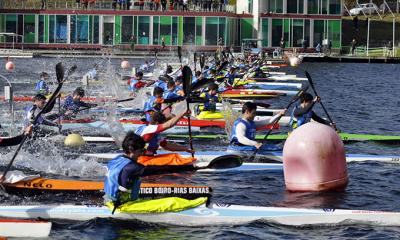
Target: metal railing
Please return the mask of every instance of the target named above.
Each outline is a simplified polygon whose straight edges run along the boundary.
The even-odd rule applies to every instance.
[[[116,0],[80,0],[77,4],[77,0],[0,0],[4,2],[2,8],[7,9],[56,9],[60,10],[79,9],[111,10],[128,10],[128,4],[118,4]],[[163,11],[173,11],[171,10],[206,12],[230,12],[234,13],[236,10],[236,5],[220,4],[220,1],[214,1],[210,4],[195,4],[191,0],[184,8],[184,5],[176,3],[172,0],[168,0],[164,8],[161,3],[157,4],[150,0],[141,1],[131,0],[132,1],[125,0],[125,2],[129,2],[129,10]]]

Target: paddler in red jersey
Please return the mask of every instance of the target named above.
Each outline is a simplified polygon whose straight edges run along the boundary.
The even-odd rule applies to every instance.
[[[192,163],[196,159],[191,157],[185,158],[177,154],[162,154],[156,155],[157,151],[160,146],[169,151],[184,151],[190,153],[195,152],[188,147],[171,143],[166,140],[161,138],[160,133],[175,126],[184,115],[190,114],[186,107],[180,111],[181,112],[171,118],[172,119],[167,120],[165,116],[161,112],[157,112],[153,113],[151,121],[149,125],[145,126],[141,126],[136,129],[135,133],[141,136],[148,145],[143,157],[139,158],[139,162],[146,165],[182,165]]]
[[[29,125],[29,126],[25,128],[23,133],[17,136],[12,137],[8,138],[4,138],[0,137],[0,147],[4,147],[17,145],[21,143],[25,135],[30,135],[32,134],[32,130],[33,126],[31,125]]]

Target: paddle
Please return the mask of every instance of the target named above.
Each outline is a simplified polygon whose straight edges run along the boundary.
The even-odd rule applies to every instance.
[[[199,89],[205,85],[211,82],[212,81],[214,81],[214,78],[202,78],[204,79],[199,79],[198,81],[191,85],[190,90],[192,92],[193,92]],[[222,63],[216,71],[217,73],[221,71],[228,63],[227,61],[226,61]]]
[[[311,87],[313,90],[314,93],[318,98],[319,96],[316,90],[312,79],[310,74],[306,71],[305,70],[305,74]],[[320,104],[329,120],[331,124],[334,128],[336,130],[337,130],[336,126],[333,121],[325,107],[321,101],[319,101]]]
[[[200,58],[200,62],[201,72],[204,68],[205,64],[205,58],[204,54],[205,53],[201,54]]]
[[[58,64],[57,62],[55,69],[56,67],[56,78],[59,85],[63,80],[65,71],[64,67],[60,61]],[[59,95],[57,99],[58,101],[58,125],[59,133],[61,133],[60,122],[61,124],[61,96]]]
[[[306,92],[308,88],[308,84],[307,86],[303,87],[291,100],[285,108],[286,109],[287,109],[300,98],[302,94]],[[258,148],[254,151],[253,155],[248,159],[251,161],[253,161],[254,160],[259,149]],[[267,139],[267,138],[271,133],[273,128],[270,128],[266,134],[263,139],[263,141]],[[283,115],[282,115],[275,119],[275,120],[271,125],[273,126],[278,123],[280,119],[281,119]]]
[[[182,67],[182,47],[180,46],[178,46],[178,57],[181,65]]]
[[[191,85],[192,77],[193,77],[191,69],[187,66],[184,66],[182,70],[183,88],[184,94],[187,100],[187,108],[189,111],[190,107],[189,105],[190,97]],[[188,124],[189,142],[190,148],[193,152],[193,147],[191,131],[191,120],[189,115],[188,118]],[[191,154],[193,158],[194,157],[194,153],[192,152]]]
[[[269,108],[271,105],[267,103],[256,102],[252,102],[258,106],[265,108]],[[234,100],[228,99],[229,102],[237,104],[241,104],[244,102]]]
[[[237,155],[224,155],[218,157],[214,159],[205,166],[196,166],[192,164],[186,165],[152,166],[146,166],[142,176],[161,175],[159,174],[174,173],[191,171],[195,171],[203,169],[226,169],[239,167],[244,163],[241,157]]]
[[[64,68],[61,64],[57,64],[56,67],[56,74],[57,80],[59,83],[56,89],[53,93],[50,98],[45,105],[35,117],[33,123],[33,125],[35,125],[42,114],[47,112],[48,109],[53,103],[58,96],[63,84],[68,78],[76,69],[76,65],[73,66],[68,70],[66,78],[64,78]],[[24,136],[16,151],[10,161],[3,173],[1,178],[0,179],[0,185],[4,180],[6,175],[10,169],[15,159],[22,147],[24,143],[28,137],[29,136],[25,135]]]
[[[195,51],[194,56],[194,70],[196,73],[197,63],[197,54]]]

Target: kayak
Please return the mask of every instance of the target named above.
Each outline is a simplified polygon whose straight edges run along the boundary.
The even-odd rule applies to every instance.
[[[12,237],[37,238],[41,238],[48,237],[50,233],[52,224],[47,221],[32,220],[14,219],[10,219],[0,218],[0,234],[1,238],[4,237]],[[31,218],[30,216],[26,218]]]
[[[340,133],[339,133],[339,135],[344,142],[348,142],[371,141],[375,141],[385,143],[396,143],[400,142],[400,135],[385,135],[363,134]],[[195,135],[191,137],[201,139],[219,139],[226,138],[226,135],[212,134],[202,134],[200,135]],[[288,135],[286,134],[272,134],[267,137],[267,140],[274,141],[283,141],[287,139]],[[187,135],[171,135],[171,134],[167,136],[170,138],[187,138]],[[256,134],[256,140],[264,140],[265,135]]]
[[[76,180],[54,179],[42,178],[40,177],[35,179],[25,180],[14,183],[8,183],[4,184],[7,191],[15,193],[18,192],[43,193],[43,191],[50,192],[83,192],[101,196],[105,194],[103,193],[104,185],[103,181]],[[142,183],[140,188],[139,195],[140,198],[150,198],[174,196],[180,197],[188,199],[193,199],[211,194],[212,190],[210,187],[206,186],[186,185],[182,184],[162,183]]]
[[[380,162],[396,163],[400,163],[400,156],[392,155],[379,155],[357,154],[346,154],[346,158],[347,162],[375,161]],[[242,157],[246,160],[246,157],[250,157],[255,152],[251,151],[243,152],[233,151],[196,151],[195,158],[200,162],[210,162],[211,160],[223,155],[230,154],[240,155]],[[281,151],[264,151],[266,152],[258,151],[255,159],[262,161],[273,161],[282,162],[283,156]],[[84,155],[101,159],[107,160],[111,159],[122,153],[89,153]],[[182,157],[192,156],[188,153],[184,152],[178,152]],[[161,154],[166,153],[163,151],[159,151],[156,153]]]
[[[218,94],[220,96],[218,97],[227,98],[273,98],[285,95],[280,93],[267,91],[257,90],[236,89],[231,89],[233,90],[227,90],[223,92]]]
[[[109,129],[108,123],[104,121],[98,121],[90,119],[76,119],[74,120],[64,120],[60,123],[62,123],[63,130],[73,130],[83,128],[92,128]],[[207,128],[216,128],[225,129],[225,120],[203,119],[191,119],[191,128],[192,132],[207,132]],[[133,130],[141,126],[146,125],[149,123],[138,119],[120,119],[120,123],[121,123],[125,131]],[[175,126],[163,132],[164,133],[187,133],[188,129],[188,118],[181,118]],[[267,125],[261,128],[264,130],[272,128],[277,129],[279,128],[279,124],[275,124],[274,126],[271,125]],[[272,116],[260,116],[255,120],[268,120]],[[288,117],[282,119],[282,124],[288,124]]]
[[[309,79],[302,77],[298,77],[295,75],[273,75],[275,76],[270,76],[266,78],[250,78],[246,80],[254,80],[258,82],[263,82],[280,81],[306,81]]]
[[[365,210],[346,210],[330,208],[318,209],[287,208],[283,207],[272,207],[250,206],[223,204],[218,204],[214,203],[207,207],[205,204],[186,210],[178,212],[150,213],[124,213],[117,211],[112,215],[112,210],[105,206],[85,205],[57,204],[58,205],[36,205],[0,206],[0,217],[27,218],[60,219],[80,221],[86,221],[97,218],[110,218],[120,220],[138,220],[150,223],[155,223],[179,226],[204,226],[227,225],[241,225],[256,221],[260,221],[269,222],[292,226],[331,224],[355,224],[359,223],[386,226],[400,226],[400,212],[392,212]]]

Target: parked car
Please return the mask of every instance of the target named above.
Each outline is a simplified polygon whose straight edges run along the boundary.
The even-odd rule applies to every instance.
[[[358,15],[362,13],[363,11],[366,14],[371,14],[375,13],[378,9],[376,4],[372,3],[366,3],[364,4],[360,4],[359,7],[353,8],[349,11],[351,15]]]

